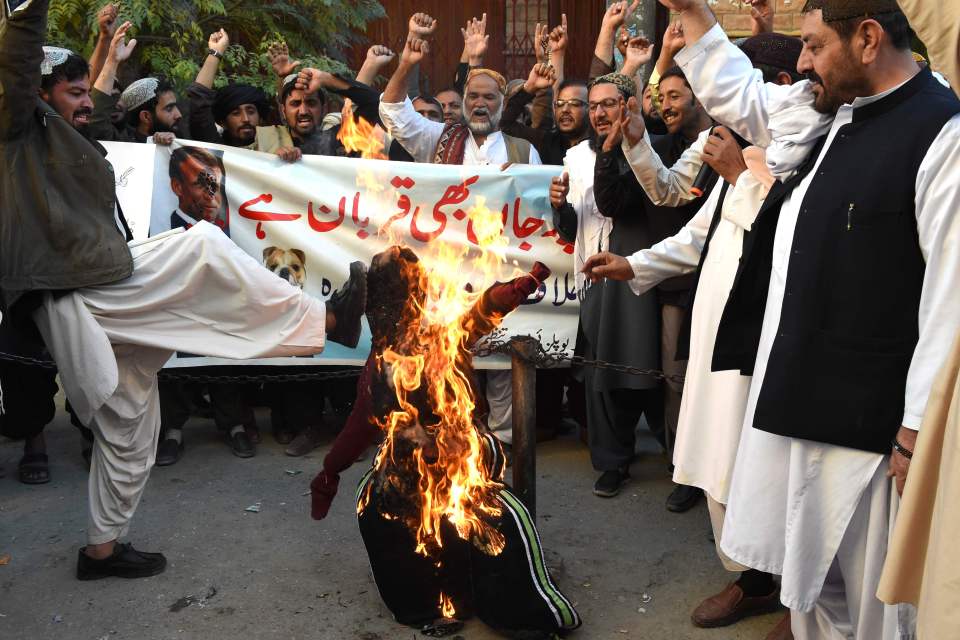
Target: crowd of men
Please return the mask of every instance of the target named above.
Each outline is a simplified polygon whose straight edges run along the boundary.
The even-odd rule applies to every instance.
[[[121,543],[153,465],[174,465],[185,452],[183,426],[192,414],[212,417],[234,455],[252,457],[260,437],[252,407],[270,405],[274,438],[296,457],[322,444],[324,397],[340,412],[350,412],[353,388],[307,382],[250,388],[230,381],[203,385],[156,377],[173,351],[239,359],[317,353],[328,340],[356,346],[366,299],[364,267],[352,264],[350,281],[324,304],[235,250],[202,181],[216,163],[186,152],[170,171],[182,205],[171,216],[180,233],[132,245],[100,140],[171,145],[177,137],[270,153],[295,163],[307,155],[348,156],[336,133],[350,114],[375,124],[391,160],[460,165],[548,164],[559,168],[549,187],[553,226],[573,245],[580,311],[576,355],[665,372],[665,381],[592,367],[541,373],[537,392],[545,407],[565,405],[582,427],[597,476],[593,494],[613,499],[630,477],[638,425],[644,419],[673,461],[668,510],[684,513],[705,496],[720,561],[734,579],[691,612],[697,627],[725,627],[749,616],[789,609],[768,638],[947,638],[957,634],[945,617],[956,602],[956,560],[937,565],[924,537],[918,570],[902,557],[915,551],[907,526],[936,542],[945,499],[918,504],[943,481],[939,451],[956,438],[945,432],[957,358],[949,359],[937,392],[930,394],[960,326],[960,300],[953,291],[960,272],[960,101],[949,85],[960,86],[955,17],[944,20],[915,0],[806,0],[800,38],[773,32],[774,2],[750,0],[753,36],[732,43],[704,0],[660,0],[677,15],[659,46],[623,27],[638,3],[612,2],[603,17],[588,78],[566,78],[564,56],[573,45],[567,23],[537,29],[538,57],[527,77],[510,81],[483,63],[489,43],[486,16],[467,22],[461,60],[451,84],[429,96],[413,90],[439,21],[421,12],[411,16],[402,53],[374,44],[354,78],[301,66],[282,43],[269,47],[277,86],[275,103],[259,88],[234,82],[214,88],[230,38],[222,29],[212,34],[197,77],[182,93],[165,78],[145,77],[120,87],[117,73],[137,49],[113,3],[100,10],[98,42],[91,58],[44,44],[48,0],[26,0],[5,9],[0,30],[0,147],[8,170],[0,180],[0,353],[32,359],[48,353],[56,362],[90,469],[89,545],[78,553],[77,578],[144,577],[164,571],[165,558]],[[42,427],[53,419],[57,371],[0,358],[3,435],[25,440],[18,479],[37,485],[51,480]],[[510,372],[486,373],[487,428],[509,451],[512,409]],[[257,313],[234,308],[214,273],[232,272]],[[178,258],[201,247],[211,256],[204,268],[185,274]],[[933,469],[911,484],[906,481],[915,450]],[[215,328],[227,318],[247,334],[242,341]],[[933,68],[914,52],[915,30],[929,48]],[[910,523],[895,524],[905,486]],[[562,416],[544,409],[539,422],[553,430]],[[334,484],[351,459],[324,472]],[[69,198],[74,218],[62,220],[57,207]],[[380,91],[378,77],[397,58],[397,66]],[[927,437],[925,420],[942,425]]]

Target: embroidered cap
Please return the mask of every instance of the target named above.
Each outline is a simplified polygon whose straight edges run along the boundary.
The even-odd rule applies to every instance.
[[[157,89],[160,81],[156,78],[148,77],[136,81],[130,84],[122,93],[120,97],[120,101],[127,110],[133,110],[150,101],[157,97]]]
[[[44,55],[44,59],[41,64],[41,75],[46,76],[51,75],[54,68],[66,62],[70,55],[73,55],[74,52],[68,49],[58,47],[44,46],[43,49]]]
[[[807,0],[803,12],[810,12],[818,9],[822,10],[824,22],[832,22],[861,17],[866,17],[889,13],[900,12],[900,8],[896,0]]]
[[[637,87],[636,83],[632,78],[620,73],[612,73],[600,76],[593,79],[589,84],[588,88],[591,89],[597,85],[606,83],[615,85],[625,98],[635,97],[637,93]]]
[[[485,68],[477,68],[471,70],[468,74],[465,85],[469,83],[475,77],[483,75],[490,77],[497,83],[500,93],[505,95],[507,82],[505,78],[499,73],[493,70]]]

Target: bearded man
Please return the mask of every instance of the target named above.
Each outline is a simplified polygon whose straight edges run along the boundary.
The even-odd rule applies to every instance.
[[[802,13],[802,50],[797,69],[809,79],[786,88],[762,83],[746,57],[727,40],[705,0],[661,0],[680,14],[687,45],[676,58],[710,115],[757,145],[771,142],[770,103],[784,92],[797,92],[820,112],[833,115],[832,125],[795,176],[774,185],[757,216],[717,332],[713,370],[733,369],[753,374],[721,546],[729,557],[750,567],[782,575],[781,601],[791,609],[792,622],[774,631],[771,638],[841,637],[888,639],[911,636],[911,619],[876,598],[890,527],[897,510],[896,489],[901,491],[934,376],[960,322],[960,299],[955,294],[960,266],[959,184],[954,171],[960,160],[960,100],[915,63],[910,48],[912,33],[895,0],[808,0]]]

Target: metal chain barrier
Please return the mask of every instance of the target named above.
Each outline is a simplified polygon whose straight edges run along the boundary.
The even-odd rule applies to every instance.
[[[651,377],[655,379],[683,383],[684,377],[680,375],[670,376],[659,370],[642,368],[600,360],[592,360],[573,355],[568,340],[562,341],[555,339],[544,343],[540,335],[518,337],[537,343],[533,357],[518,352],[512,339],[501,330],[497,330],[476,346],[473,351],[475,357],[486,357],[497,354],[509,356],[517,355],[540,369],[550,369],[571,365],[608,370],[630,375]],[[167,380],[202,383],[230,383],[309,382],[355,378],[359,376],[359,368],[344,371],[247,375],[212,375],[183,373],[188,369],[175,369],[161,370],[158,377]],[[0,360],[49,369],[56,369],[56,364],[51,360],[20,356],[0,352]]]

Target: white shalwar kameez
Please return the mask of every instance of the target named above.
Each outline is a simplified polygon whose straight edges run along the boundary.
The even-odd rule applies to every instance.
[[[239,248],[216,227],[202,221],[188,231],[177,230],[143,241],[130,243],[135,268],[132,277],[107,285],[80,289],[61,295],[48,293],[33,317],[56,363],[67,396],[82,422],[92,427],[95,439],[88,484],[90,512],[88,543],[102,544],[125,536],[154,463],[160,420],[157,373],[176,351],[236,359],[314,354],[322,351],[325,343],[326,305],[276,276]]]
[[[856,640],[888,640],[913,637],[909,616],[898,616],[896,607],[885,606],[875,595],[898,499],[891,479],[884,478],[888,456],[775,435],[752,428],[754,412],[780,319],[794,233],[803,199],[839,127],[852,121],[854,109],[883,98],[897,88],[876,96],[856,99],[853,104],[840,107],[815,167],[783,202],[776,231],[768,297],[721,546],[726,555],[749,567],[782,575],[781,601],[792,610],[793,634],[799,640],[852,638]],[[954,173],[960,162],[960,115],[949,121],[928,151],[916,179],[916,212],[919,242],[927,264],[920,307],[920,336],[907,379],[904,426],[918,429],[934,375],[960,321],[960,296],[956,296],[960,269],[960,193]],[[675,57],[710,116],[758,144],[769,137],[769,95],[780,91],[811,92],[808,81],[787,88],[765,85],[745,57],[717,26]]]

